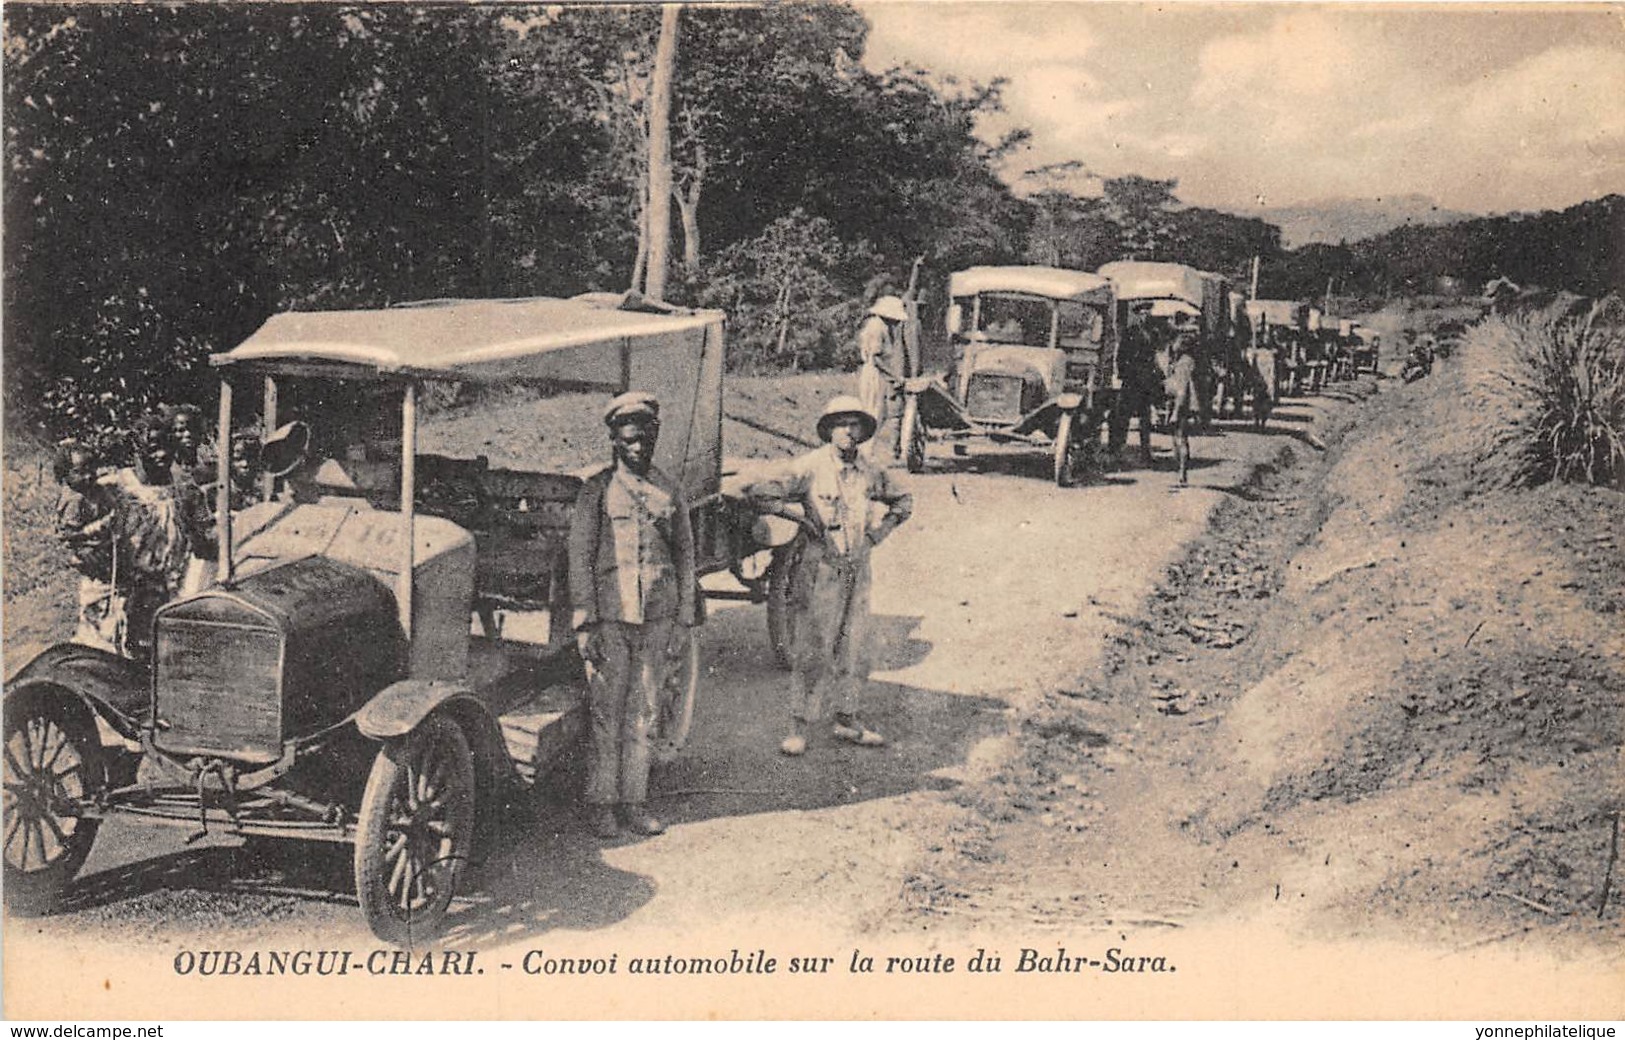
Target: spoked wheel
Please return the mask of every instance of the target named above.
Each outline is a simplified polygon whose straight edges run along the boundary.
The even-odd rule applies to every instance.
[[[700,676],[700,642],[698,628],[678,625],[668,648],[667,668],[656,718],[655,738],[673,754],[682,750],[691,730]]]
[[[100,821],[82,816],[84,806],[105,786],[105,765],[95,725],[80,703],[63,695],[29,692],[11,699],[4,711],[3,861],[5,906],[21,914],[48,912],[89,855]]]
[[[370,928],[381,940],[401,945],[426,941],[436,934],[470,857],[474,835],[475,785],[472,758],[467,740],[459,726],[442,714],[428,717],[406,737],[387,743],[376,758],[363,795],[356,833],[355,870],[358,898]]]
[[[1085,432],[1077,414],[1070,411],[1062,414],[1057,427],[1054,442],[1054,480],[1059,487],[1072,487],[1078,483],[1085,468],[1085,459],[1087,448]]]
[[[773,560],[769,574],[769,588],[767,602],[767,616],[770,642],[780,666],[787,670],[791,668],[796,622],[796,613],[792,602],[793,584],[804,546],[804,539],[799,538],[774,550]]]
[[[907,471],[911,473],[924,472],[926,457],[926,431],[919,415],[918,396],[910,394],[907,398],[901,421],[902,433],[902,451]]]

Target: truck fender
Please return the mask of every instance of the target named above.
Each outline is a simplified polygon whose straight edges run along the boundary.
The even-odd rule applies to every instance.
[[[403,680],[381,690],[353,717],[359,732],[373,739],[386,740],[404,737],[431,714],[442,713],[453,719],[467,738],[473,761],[476,789],[476,857],[483,859],[492,853],[504,810],[520,780],[498,723],[484,703],[464,685],[443,681]]]
[[[391,684],[372,697],[354,716],[355,725],[362,734],[376,740],[386,740],[404,737],[433,712],[445,706],[453,708],[460,721],[469,707],[462,702],[471,702],[474,710],[488,716],[489,712],[468,687],[457,682],[408,679]]]
[[[143,664],[104,650],[72,642],[53,645],[36,656],[5,683],[5,695],[8,700],[29,690],[47,687],[59,689],[78,698],[122,738],[138,740],[142,720],[150,701],[149,672]]]

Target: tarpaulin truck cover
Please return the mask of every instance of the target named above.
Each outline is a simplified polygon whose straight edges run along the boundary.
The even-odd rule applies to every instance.
[[[1120,300],[1174,300],[1186,303],[1199,312],[1205,299],[1203,272],[1182,264],[1138,261],[1117,261],[1102,266],[1097,273],[1111,281]]]

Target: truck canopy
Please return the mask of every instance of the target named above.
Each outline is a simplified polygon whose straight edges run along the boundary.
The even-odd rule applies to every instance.
[[[1246,303],[1246,311],[1249,319],[1256,323],[1261,319],[1270,325],[1279,326],[1288,326],[1302,331],[1307,328],[1309,306],[1305,302],[1297,301],[1256,299]]]
[[[1103,265],[1098,273],[1112,282],[1119,300],[1135,300],[1158,299],[1181,301],[1190,305],[1197,313],[1203,309],[1204,295],[1204,277],[1202,272],[1182,264],[1158,262],[1118,261]]]
[[[571,299],[453,300],[384,309],[282,313],[272,316],[240,346],[210,359],[217,368],[248,367],[272,373],[322,373],[344,378],[399,377],[485,382],[546,381],[564,386],[615,391],[627,386],[629,369],[663,365],[660,355],[704,353],[711,343],[720,358],[724,317],[721,312],[675,310],[659,313],[625,309],[605,297]]]
[[[654,463],[680,482],[693,501],[715,492],[720,484],[725,315],[718,311],[628,309],[618,295],[594,294],[572,299],[444,300],[384,309],[286,313],[273,316],[239,346],[210,360],[226,375],[237,372],[283,377],[390,382],[425,380],[535,383],[550,389],[613,393],[634,389],[652,392],[660,399],[665,431],[659,442]]]
[[[979,266],[953,273],[950,277],[950,296],[956,299],[986,292],[1007,292],[1024,293],[1054,299],[1077,299],[1089,302],[1110,303],[1112,296],[1112,285],[1106,278],[1086,272],[1053,267],[1034,266]]]

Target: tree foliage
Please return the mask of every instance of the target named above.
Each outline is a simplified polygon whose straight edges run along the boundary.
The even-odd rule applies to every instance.
[[[7,405],[66,433],[111,433],[159,399],[207,399],[207,354],[229,348],[279,309],[369,307],[428,297],[562,295],[638,284],[647,240],[648,91],[661,12],[649,5],[76,5],[15,3],[4,6],[4,322]],[[1254,254],[1293,291],[1318,291],[1326,276],[1396,291],[1445,273],[1476,279],[1498,274],[1592,291],[1621,282],[1619,197],[1558,214],[1401,231],[1345,249],[1281,253],[1278,230],[1262,222],[1179,205],[1174,181],[1137,176],[1095,178],[1081,161],[1035,172],[1019,197],[1000,173],[1028,141],[1022,128],[992,140],[982,130],[1003,108],[1003,82],[962,83],[918,69],[870,70],[862,63],[869,27],[859,11],[835,3],[685,6],[671,117],[673,229],[683,246],[669,298],[726,305],[737,359],[746,366],[843,364],[860,306],[884,283],[903,285],[915,257],[925,257],[928,297],[948,271],[976,263],[1042,262],[1089,270],[1121,256],[1180,261],[1238,276]]]
[[[634,284],[644,232],[648,84],[660,12],[642,7],[244,5],[9,5],[5,8],[5,328],[9,405],[43,409],[58,430],[115,429],[158,400],[207,396],[207,354],[229,348],[279,308],[375,306],[413,298],[572,293]],[[855,9],[829,4],[686,8],[672,119],[673,195],[685,261],[674,296],[732,300],[736,351],[791,364],[829,363],[838,350],[815,346],[833,301],[858,295],[878,270],[901,277],[922,252],[942,267],[1018,255],[1028,210],[995,175],[999,147],[978,137],[978,120],[1000,106],[999,85],[936,84],[920,71],[869,72],[860,64],[869,26]]]

